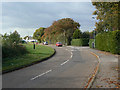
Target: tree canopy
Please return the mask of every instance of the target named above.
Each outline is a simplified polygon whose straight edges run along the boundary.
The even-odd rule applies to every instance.
[[[74,21],[73,19],[69,18],[65,18],[58,20],[53,22],[53,23],[50,27],[46,28],[44,32],[45,32],[42,38],[43,40],[46,39],[44,40],[49,40],[55,42],[56,41],[60,41],[65,43],[70,44],[74,31],[80,27],[80,24],[79,23]],[[63,40],[60,39],[63,38]]]
[[[76,29],[73,34],[73,39],[78,39],[82,37],[82,32],[78,29]]]
[[[96,11],[93,12],[93,15],[97,15],[96,20],[97,18],[98,22],[96,22],[96,26],[95,24],[97,32],[110,31],[114,31],[120,29],[120,26],[118,29],[118,12],[119,14],[118,6],[118,2],[92,2],[92,4],[96,7]]]
[[[37,41],[41,42],[41,38],[44,34],[44,29],[46,28],[43,27],[41,27],[35,31],[33,35],[33,38],[39,40]]]

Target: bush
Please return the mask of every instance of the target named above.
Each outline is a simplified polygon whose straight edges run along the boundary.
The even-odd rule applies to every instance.
[[[96,47],[94,47],[100,50],[107,51],[108,51],[115,54],[120,54],[120,30],[115,30],[117,31],[106,32],[97,34],[96,37],[96,44],[95,42],[96,46],[95,44]]]
[[[94,41],[94,39],[90,39],[89,42],[89,47],[92,48],[93,48],[92,44]]]
[[[5,34],[2,36],[2,58],[4,58],[16,56],[21,55],[27,52],[27,51],[25,47],[19,44],[21,40],[20,36],[17,31],[14,32],[9,35]]]
[[[24,54],[27,52],[26,48],[22,45],[19,45],[15,46],[11,46],[13,47],[6,46],[2,46],[2,58],[4,58],[16,56]]]
[[[82,38],[82,46],[89,46],[89,38]]]
[[[72,39],[71,44],[71,45],[76,46],[82,46],[82,40],[80,39]]]
[[[89,39],[87,38],[84,38],[80,39],[73,39],[72,38],[71,45],[76,46],[88,46]]]

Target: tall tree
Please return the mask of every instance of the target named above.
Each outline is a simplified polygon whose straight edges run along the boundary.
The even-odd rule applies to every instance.
[[[90,37],[90,33],[87,31],[86,31],[82,33],[82,38],[89,38]]]
[[[82,32],[78,29],[76,29],[73,34],[73,39],[78,39],[82,37]]]
[[[119,14],[118,7],[118,2],[92,2],[92,3],[96,8],[97,10],[93,12],[93,15],[97,15],[96,20],[97,18],[98,22],[96,22],[96,26],[95,24],[97,32],[110,31],[118,30],[118,12]]]
[[[45,37],[49,37],[50,40],[53,36],[56,41],[57,41],[58,38],[56,38],[60,35],[64,36],[66,38],[64,39],[67,44],[70,44],[73,34],[74,31],[80,27],[80,24],[79,23],[74,21],[73,19],[69,18],[64,18],[53,22],[53,24],[49,27],[46,29],[45,30]]]

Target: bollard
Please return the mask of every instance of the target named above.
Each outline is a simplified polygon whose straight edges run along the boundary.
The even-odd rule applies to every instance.
[[[34,50],[35,48],[35,44],[33,44]]]

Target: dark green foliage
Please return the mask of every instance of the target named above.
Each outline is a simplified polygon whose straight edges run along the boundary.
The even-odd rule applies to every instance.
[[[82,46],[89,46],[89,38],[82,38]]]
[[[89,32],[83,32],[82,34],[82,38],[89,38],[90,36]]]
[[[9,35],[5,34],[4,34],[2,38],[2,58],[4,58],[16,56],[23,54],[27,52],[24,46],[20,45],[19,44],[21,40],[20,36],[17,31],[14,32]]]
[[[78,29],[76,29],[73,34],[73,39],[78,39],[82,37],[82,32]]]
[[[117,31],[106,32],[97,34],[96,39],[96,47],[94,47],[100,50],[107,51],[108,51],[115,54],[120,54],[120,30],[115,30]]]
[[[81,39],[72,39],[71,44],[71,45],[76,46],[88,46],[89,38],[83,38]]]
[[[26,53],[27,52],[25,47],[21,45],[17,45],[12,47],[6,46],[2,46],[2,57],[5,58],[9,57],[18,56]],[[4,61],[4,60],[3,59],[3,61]]]

